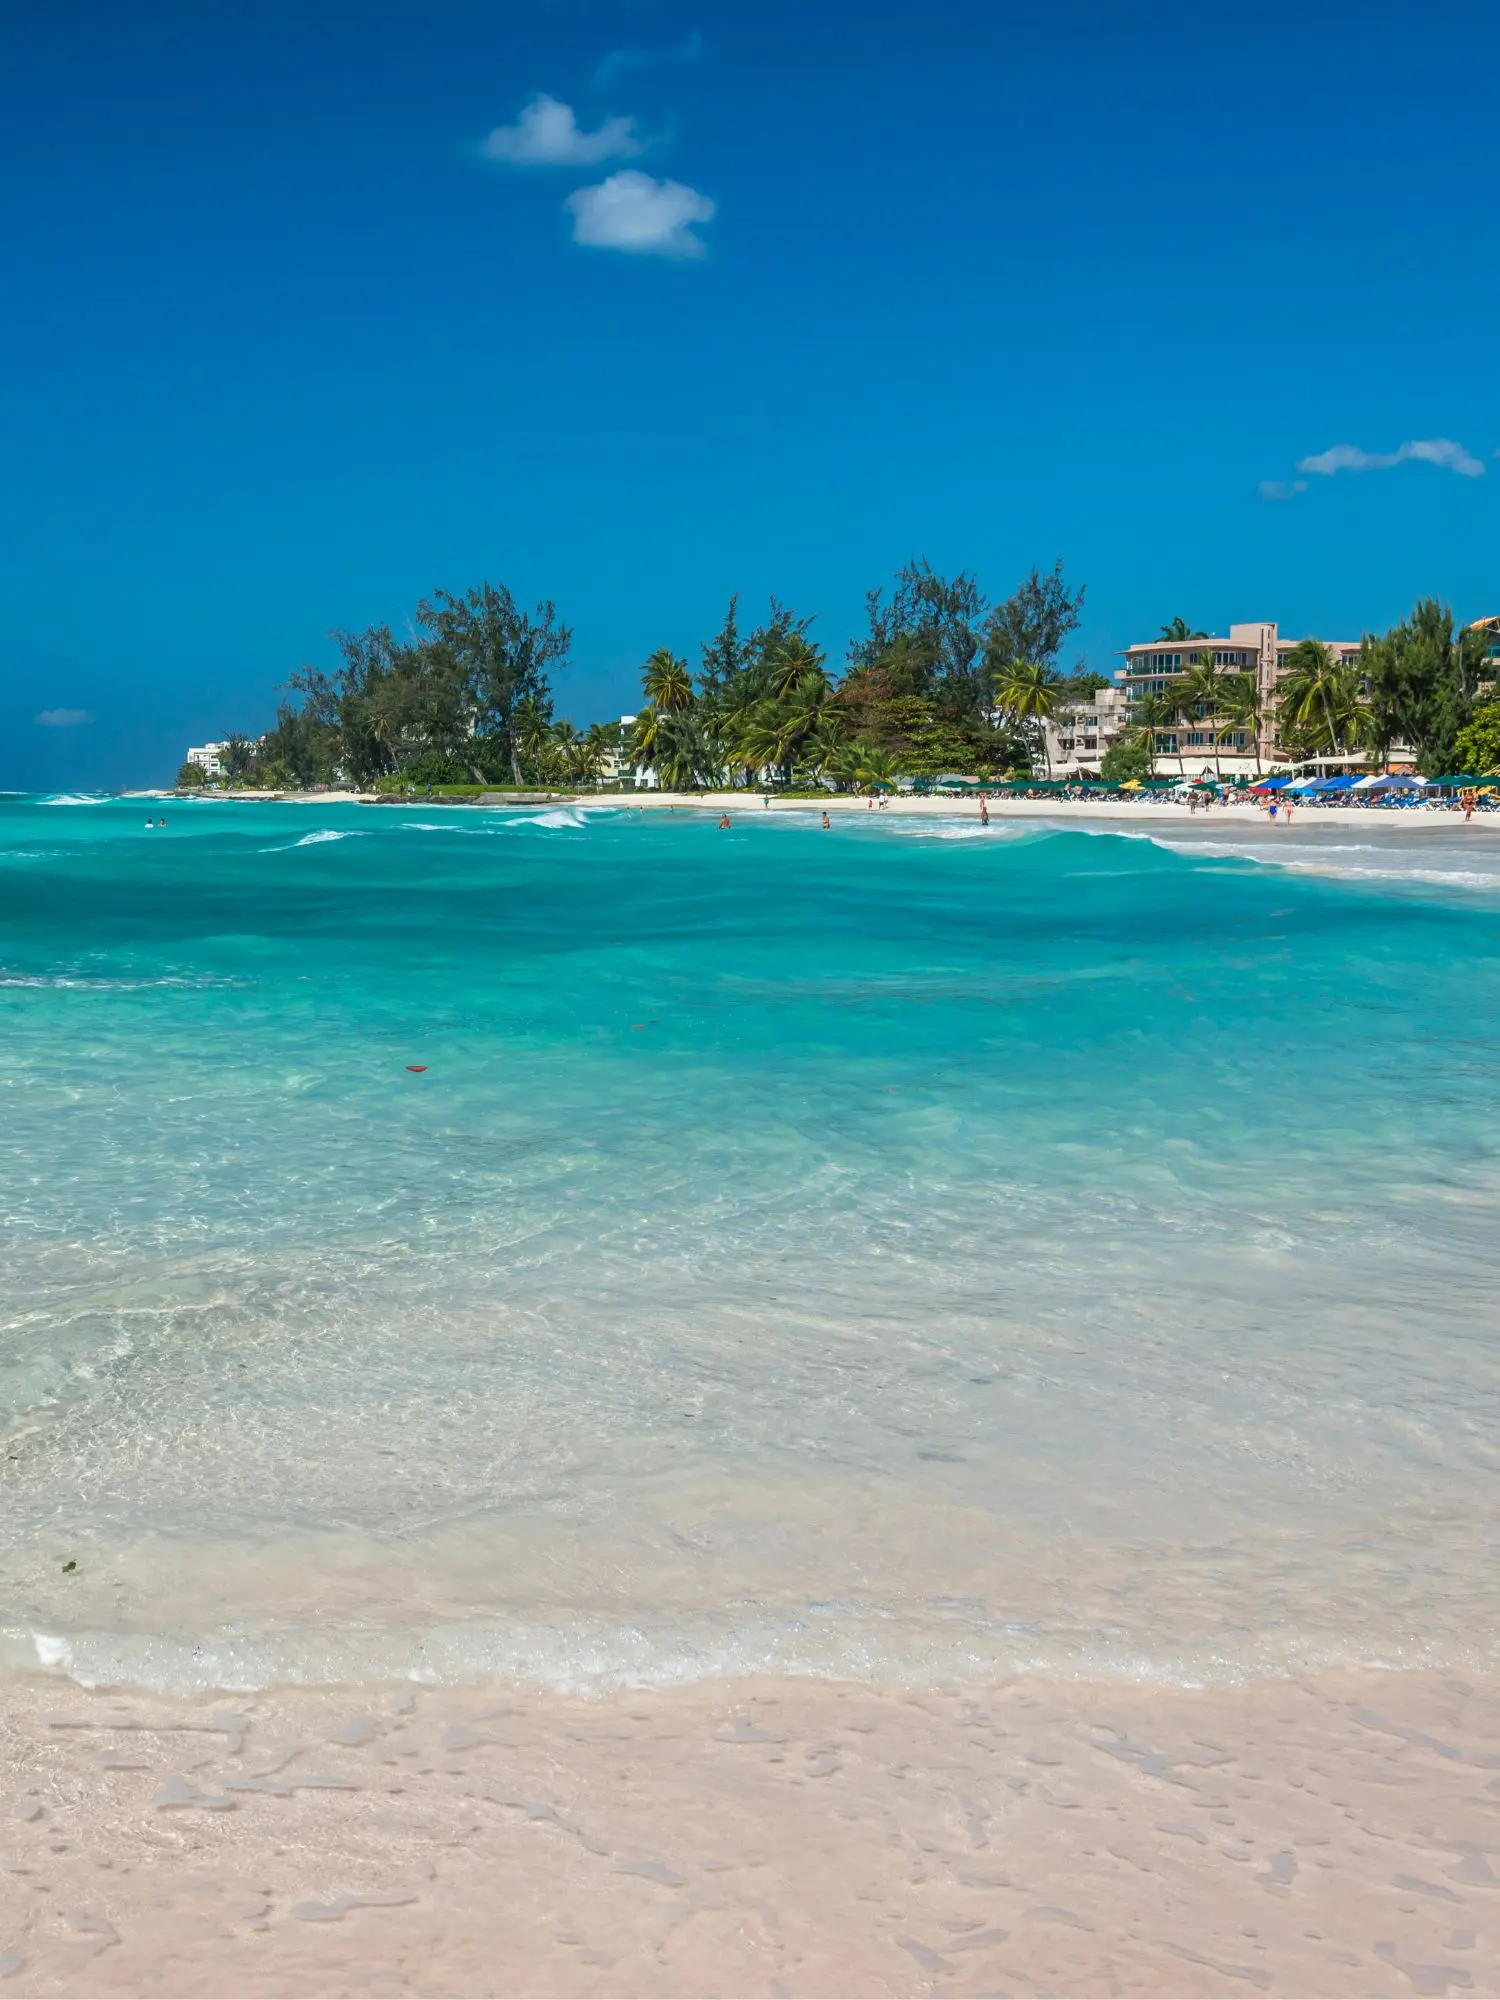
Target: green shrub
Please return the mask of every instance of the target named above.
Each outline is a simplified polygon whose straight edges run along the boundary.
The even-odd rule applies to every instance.
[[[1101,761],[1100,776],[1107,781],[1119,783],[1133,779],[1142,780],[1152,777],[1154,766],[1154,754],[1149,741],[1142,737],[1121,740],[1108,746]]]

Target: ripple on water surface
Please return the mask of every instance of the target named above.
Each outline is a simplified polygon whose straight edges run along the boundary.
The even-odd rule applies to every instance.
[[[988,1679],[1019,1670],[1135,1679],[1231,1679],[1337,1662],[1493,1664],[1500,1632],[1487,1576],[1497,1465],[1492,1041],[1500,904],[1472,890],[1378,890],[1152,843],[1037,829],[992,840],[915,838],[899,823],[817,828],[604,812],[477,813],[421,824],[385,809],[173,808],[161,840],[128,804],[79,817],[89,830],[12,875],[0,953],[6,1049],[0,1368],[13,1532],[0,1561],[0,1659],[170,1687],[407,1676],[595,1687],[777,1669],[895,1681]],[[43,805],[0,805],[0,854],[34,849]]]

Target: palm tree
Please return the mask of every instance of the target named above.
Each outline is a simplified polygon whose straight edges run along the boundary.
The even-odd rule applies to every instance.
[[[659,781],[664,789],[671,791],[690,790],[702,780],[708,761],[707,748],[703,733],[695,715],[683,708],[661,717],[657,735],[655,758]]]
[[[590,725],[585,735],[584,743],[588,758],[589,775],[595,783],[603,772],[612,751],[619,747],[616,731],[599,722]]]
[[[1255,745],[1256,774],[1261,774],[1260,733],[1262,705],[1258,678],[1254,672],[1242,672],[1226,676],[1220,698],[1220,712],[1224,720],[1215,735],[1221,742],[1240,729],[1249,733]]]
[[[1278,727],[1289,737],[1331,754],[1368,735],[1370,716],[1357,673],[1345,666],[1325,643],[1309,639],[1292,649],[1277,688]]]
[[[767,658],[771,693],[783,699],[801,682],[810,678],[823,679],[823,655],[802,633],[792,632],[780,641]]]
[[[1178,615],[1161,628],[1159,635],[1161,640],[1169,642],[1181,642],[1201,635],[1190,630],[1186,621]]]
[[[512,719],[512,735],[515,750],[533,767],[540,766],[552,742],[552,727],[546,706],[534,696],[528,696],[516,705]]]
[[[580,785],[597,783],[603,763],[604,745],[595,733],[599,725],[594,725],[586,734],[574,737],[566,748],[565,755],[570,777]]]
[[[872,793],[878,786],[882,788],[894,788],[896,772],[892,757],[883,749],[867,744],[857,744],[855,748],[854,771],[856,783]]]
[[[800,762],[812,779],[821,780],[825,774],[833,775],[840,762],[843,753],[848,747],[845,738],[827,719],[820,719],[818,725],[800,746]]]
[[[663,647],[654,652],[647,661],[642,671],[642,687],[648,703],[661,714],[674,713],[692,707],[694,698],[692,680],[686,661],[672,654],[670,649]]]
[[[1176,719],[1176,709],[1162,697],[1149,693],[1130,705],[1128,713],[1128,739],[1148,744],[1154,759],[1158,752],[1158,736],[1172,729]]]
[[[1198,653],[1192,666],[1170,683],[1168,697],[1183,720],[1203,720],[1214,722],[1222,715],[1226,684],[1229,678],[1217,664],[1211,649]],[[1220,770],[1218,754],[1219,731],[1215,728],[1214,735],[1216,776]]]
[[[1047,771],[1050,779],[1050,753],[1046,738],[1046,724],[1054,715],[1059,698],[1058,676],[1042,663],[1015,660],[999,669],[995,677],[994,696],[1000,707],[1041,737]]]

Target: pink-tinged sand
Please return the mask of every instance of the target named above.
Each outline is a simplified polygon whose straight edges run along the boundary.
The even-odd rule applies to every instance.
[[[1500,1680],[1371,1673],[1203,1692],[1021,1683],[988,1692],[898,1695],[801,1681],[723,1684],[591,1702],[480,1691],[273,1694],[189,1705],[46,1682],[8,1687],[3,1700],[4,1803],[0,1826],[0,1992],[43,1995],[1374,1994],[1500,1992]]]

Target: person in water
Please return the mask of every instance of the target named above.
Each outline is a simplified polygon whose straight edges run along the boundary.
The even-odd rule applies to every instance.
[[[829,815],[826,809],[822,812],[822,828],[825,830],[831,830],[831,825]]]
[[[722,813],[718,824],[720,830],[726,830],[730,828],[731,822],[728,813]]]
[[[982,825],[987,826],[990,822],[987,800],[982,794],[980,800],[980,816]]]

